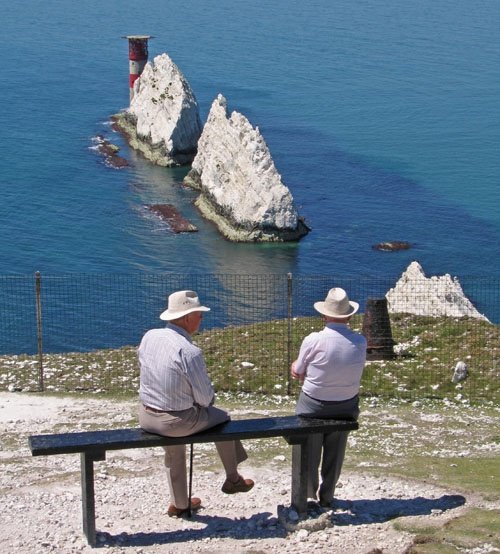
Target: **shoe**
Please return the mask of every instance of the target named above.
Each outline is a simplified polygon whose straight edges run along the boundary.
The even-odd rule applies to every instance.
[[[248,492],[252,489],[254,485],[254,481],[250,479],[245,479],[240,475],[238,481],[235,483],[228,479],[227,478],[222,487],[222,491],[227,494],[244,493]]]
[[[168,508],[167,513],[169,517],[174,517],[179,518],[189,513],[189,508],[181,509],[172,504]],[[191,497],[191,511],[198,510],[201,506],[201,499],[196,497]]]
[[[329,500],[320,500],[319,503],[320,506],[325,508],[329,508],[329,509],[333,507],[333,499]]]

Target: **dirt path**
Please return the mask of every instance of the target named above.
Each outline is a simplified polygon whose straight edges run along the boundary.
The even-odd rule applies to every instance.
[[[268,552],[303,553],[308,550],[320,553],[365,554],[369,553],[402,554],[412,542],[412,535],[394,530],[392,521],[397,517],[439,523],[456,516],[472,505],[481,504],[477,498],[460,496],[434,486],[393,479],[378,479],[360,472],[343,474],[335,510],[322,517],[328,524],[319,530],[303,529],[288,533],[278,519],[278,505],[288,507],[290,495],[290,448],[283,442],[282,454],[273,456],[264,468],[252,462],[252,446],[249,441],[250,461],[244,464],[244,473],[257,481],[254,490],[246,495],[225,496],[219,489],[224,479],[212,445],[201,445],[196,449],[194,493],[203,499],[203,507],[191,520],[167,518],[167,487],[163,472],[161,448],[110,452],[105,462],[96,464],[96,501],[98,541],[110,553],[162,553],[197,552],[254,554]],[[27,445],[27,435],[103,426],[120,427],[128,425],[135,412],[135,403],[90,399],[73,399],[13,393],[0,393],[1,471],[0,479],[2,524],[0,528],[0,540],[5,552],[27,553],[50,552],[64,553],[93,551],[84,540],[81,528],[81,505],[78,455],[54,456],[32,458]]]

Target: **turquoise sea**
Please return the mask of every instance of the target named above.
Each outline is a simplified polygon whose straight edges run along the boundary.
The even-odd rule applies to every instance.
[[[151,272],[324,274],[397,278],[413,259],[419,261],[428,275],[448,273],[458,276],[500,276],[500,68],[500,6],[498,0],[335,0],[217,0],[149,1],[111,0],[20,0],[15,2],[0,0],[3,33],[0,124],[0,274],[132,273]],[[192,85],[204,121],[214,97],[221,92],[231,108],[241,112],[262,131],[279,172],[313,231],[298,244],[272,245],[230,244],[191,206],[195,194],[181,185],[186,168],[169,169],[154,167],[131,151],[108,125],[108,117],[129,105],[127,34],[151,34],[150,58],[167,51]],[[199,233],[176,235],[145,209],[146,203],[174,203],[199,229]],[[100,133],[119,145],[132,168],[112,170],[90,149],[92,137]],[[385,240],[409,240],[413,249],[392,253],[374,251],[372,245]]]

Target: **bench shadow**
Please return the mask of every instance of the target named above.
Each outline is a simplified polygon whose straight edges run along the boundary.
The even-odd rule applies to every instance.
[[[269,512],[260,512],[247,519],[240,519],[221,516],[203,515],[198,512],[185,521],[205,525],[201,528],[194,527],[180,530],[112,534],[105,532],[97,532],[97,547],[119,546],[123,548],[140,546],[144,547],[165,544],[172,544],[214,538],[229,538],[238,540],[274,538],[285,538],[288,533],[275,516]],[[332,515],[332,520],[335,526],[361,525],[381,523],[400,517],[428,515],[439,513],[464,505],[466,501],[465,497],[458,495],[444,495],[438,498],[419,497],[403,499],[389,498],[350,500],[336,500],[334,506],[336,511]],[[168,526],[168,518],[165,516],[165,525]],[[319,509],[318,515],[323,510]]]
[[[105,532],[97,532],[97,547],[119,546],[124,548],[140,546],[144,547],[156,545],[197,541],[210,538],[229,538],[239,540],[273,538],[282,538],[286,537],[286,532],[278,522],[277,517],[269,512],[254,513],[250,518],[240,519],[221,516],[205,515],[197,513],[190,518],[186,518],[185,521],[204,525],[203,529],[195,527],[186,529],[161,532],[156,531],[152,532],[124,533],[115,535]],[[167,528],[169,519],[165,516]]]
[[[458,495],[444,495],[438,498],[417,497],[408,499],[383,498],[370,500],[364,499],[351,501],[347,500],[336,500],[333,505],[337,511],[332,515],[332,520],[336,526],[358,525],[373,523],[382,523],[395,518],[402,517],[428,515],[439,513],[464,505],[466,501],[465,497]]]

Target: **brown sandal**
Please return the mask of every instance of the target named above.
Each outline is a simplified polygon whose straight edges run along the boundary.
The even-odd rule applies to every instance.
[[[254,485],[254,481],[250,479],[244,479],[241,475],[236,483],[234,483],[227,478],[222,487],[222,491],[227,494],[244,493],[248,492],[252,489]]]
[[[168,508],[167,513],[169,517],[174,517],[179,518],[185,515],[188,515],[189,511],[189,507],[187,508],[181,509],[172,504]],[[191,497],[191,511],[195,511],[201,507],[201,499],[196,497]]]

